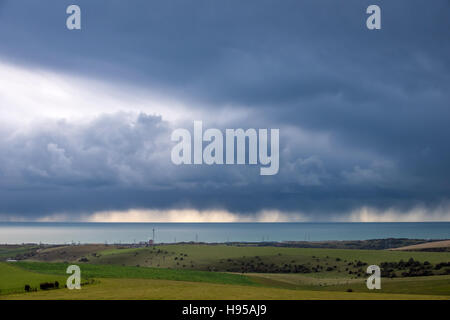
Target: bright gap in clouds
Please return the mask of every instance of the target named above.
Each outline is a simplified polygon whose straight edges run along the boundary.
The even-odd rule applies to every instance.
[[[295,217],[291,217],[278,211],[263,211],[254,216],[248,216],[237,214],[223,210],[207,210],[201,211],[193,209],[182,209],[180,210],[138,210],[116,211],[110,211],[98,212],[83,218],[84,221],[93,222],[158,222],[201,223],[208,222],[212,223],[217,222],[279,222],[302,221],[299,216]]]
[[[174,121],[195,115],[195,110],[190,109],[188,113],[187,107],[180,102],[148,90],[144,90],[123,84],[109,83],[64,73],[59,73],[54,71],[20,66],[6,63],[0,60],[0,118],[4,123],[20,125],[47,118],[60,119],[81,120],[105,113],[112,113],[121,111],[130,112],[144,112],[148,114],[161,115],[166,121]]]
[[[137,223],[141,222],[154,223],[224,223],[263,222],[267,223],[286,222],[322,222],[315,216],[297,212],[284,212],[277,210],[263,210],[253,215],[246,215],[230,212],[226,210],[171,209],[167,210],[142,209],[129,209],[131,210],[101,211],[83,215],[73,221],[73,217],[63,214],[58,214],[42,217],[33,221],[44,222],[63,222],[67,221],[84,222],[109,223]],[[385,210],[379,210],[369,207],[362,207],[347,214],[332,217],[328,217],[323,222],[450,222],[450,206],[443,205],[431,210],[419,206],[406,211],[397,210],[393,208]],[[18,219],[17,221],[28,221],[26,220]]]
[[[362,207],[352,212],[344,218],[345,221],[356,222],[439,222],[450,221],[450,207],[449,203],[444,205],[441,205],[433,209],[429,209],[422,206],[417,206],[409,210],[403,211],[394,208],[390,208],[385,210],[381,210],[369,207]],[[339,218],[337,221],[341,221]]]

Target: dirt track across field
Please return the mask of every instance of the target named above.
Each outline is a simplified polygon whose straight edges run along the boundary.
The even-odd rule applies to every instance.
[[[401,250],[399,251],[410,250],[419,250],[423,249],[440,248],[445,248],[450,247],[450,240],[446,240],[442,241],[436,241],[419,244],[390,249],[391,250],[396,250],[394,251]]]

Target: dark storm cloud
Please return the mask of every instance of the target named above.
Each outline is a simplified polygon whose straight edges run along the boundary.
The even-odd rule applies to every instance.
[[[31,134],[2,142],[2,172],[0,212],[43,215],[56,212],[83,212],[108,209],[192,207],[200,209],[220,208],[247,213],[265,209],[308,212],[315,215],[333,214],[367,206],[383,209],[394,207],[406,210],[420,204],[437,207],[450,196],[450,150],[448,146],[450,110],[450,39],[450,1],[312,1],[238,0],[140,1],[24,1],[0,1],[0,56],[2,60],[30,67],[42,66],[49,69],[145,88],[149,87],[208,111],[234,106],[247,109],[249,115],[226,124],[232,127],[281,128],[280,173],[273,177],[259,177],[256,168],[173,167],[167,159],[170,142],[147,146],[156,137],[163,141],[170,135],[170,126],[161,119],[142,114],[136,127],[128,127],[129,114],[101,116],[84,127],[70,128],[71,124],[53,124],[44,131],[38,128]],[[379,4],[382,9],[382,31],[370,31],[365,28],[365,10],[369,4]],[[72,31],[65,29],[66,7],[74,2],[82,8],[82,31]]]

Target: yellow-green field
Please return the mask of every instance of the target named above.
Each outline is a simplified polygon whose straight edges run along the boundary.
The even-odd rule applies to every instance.
[[[47,282],[53,282],[57,281],[61,284],[64,285],[66,281],[67,277],[59,275],[43,274],[30,271],[17,267],[12,264],[0,263],[0,296],[10,293],[19,292],[23,292],[26,284],[30,285],[33,288],[38,288],[40,283]]]
[[[449,297],[443,296],[396,294],[382,294],[338,292],[293,290],[274,288],[230,285],[163,280],[137,279],[99,279],[99,283],[84,287],[80,290],[73,290],[63,289],[48,291],[42,291],[34,293],[4,296],[0,298],[11,299],[92,299],[98,300],[105,299],[147,299],[158,300],[167,299],[212,300],[217,299],[244,300],[271,300],[275,299],[290,300],[331,299],[412,299],[449,299]]]
[[[211,264],[218,265],[222,261],[232,258],[253,257],[257,256],[262,257],[269,257],[273,261],[289,261],[294,260],[305,263],[311,260],[315,257],[323,259],[334,259],[338,258],[349,261],[356,260],[361,260],[370,264],[376,264],[385,261],[392,261],[407,260],[412,257],[416,260],[434,262],[450,261],[450,252],[411,252],[380,250],[329,249],[301,248],[258,247],[215,245],[168,245],[156,247],[160,252],[151,248],[125,249],[110,249],[98,252],[98,257],[92,257],[90,262],[95,263],[117,264],[168,267],[177,267],[177,262],[174,257],[178,257],[182,254],[187,256],[183,258],[184,263],[188,269],[194,263],[194,268],[198,269],[204,267],[211,266]]]

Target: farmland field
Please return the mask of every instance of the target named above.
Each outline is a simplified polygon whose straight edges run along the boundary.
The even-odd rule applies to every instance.
[[[333,249],[301,248],[262,247],[218,245],[161,245],[161,246],[138,248],[125,248],[97,246],[83,246],[83,251],[75,246],[64,246],[42,250],[39,254],[27,260],[37,261],[60,262],[79,262],[80,258],[84,257],[88,263],[156,267],[197,269],[223,268],[227,259],[244,259],[253,257],[268,258],[272,263],[277,262],[283,263],[295,260],[303,263],[312,262],[318,259],[327,260],[336,260],[347,261],[360,260],[370,264],[375,264],[387,261],[407,260],[411,258],[420,261],[427,261],[434,263],[450,261],[450,252],[419,252],[375,250]]]
[[[15,247],[19,257],[26,257],[17,262],[0,263],[0,299],[450,299],[450,252],[437,252],[341,249],[292,248],[265,246],[178,244],[139,248],[113,245],[52,246],[38,249],[30,256],[19,256],[26,248]],[[77,264],[81,267],[83,285],[81,290],[69,290],[64,288],[51,290],[38,290],[40,282],[57,281],[63,285],[68,276],[65,272],[69,264]],[[382,277],[382,290],[368,290],[365,283],[368,276],[364,271],[370,263],[389,267],[388,276]],[[24,284],[37,288],[37,292],[24,292]]]
[[[448,297],[442,296],[395,294],[380,294],[336,292],[280,289],[278,288],[243,286],[179,281],[140,279],[101,279],[98,284],[87,286],[81,290],[63,290],[63,289],[48,291],[44,291],[28,294],[6,296],[7,299],[112,299],[179,299],[208,300],[212,299],[249,300],[284,299],[282,300],[315,299],[429,299],[448,299]]]
[[[35,251],[37,247],[38,246],[26,246],[14,245],[4,246],[0,245],[0,260],[5,259],[10,257],[14,257],[20,255],[28,254]]]
[[[24,292],[24,286],[27,284],[34,288],[38,288],[40,283],[49,282],[53,282],[57,281],[64,286],[67,277],[62,275],[46,274],[38,273],[26,270],[18,267],[14,265],[0,262],[0,295],[3,295],[18,292]]]
[[[253,283],[248,278],[242,275],[234,274],[210,272],[201,271],[154,268],[126,267],[109,265],[97,265],[81,264],[82,276],[88,278],[128,278],[151,279],[160,279],[180,281],[211,282],[209,283],[237,284],[244,285]],[[69,264],[57,263],[19,262],[15,264],[18,268],[42,274],[47,274],[64,275]]]

